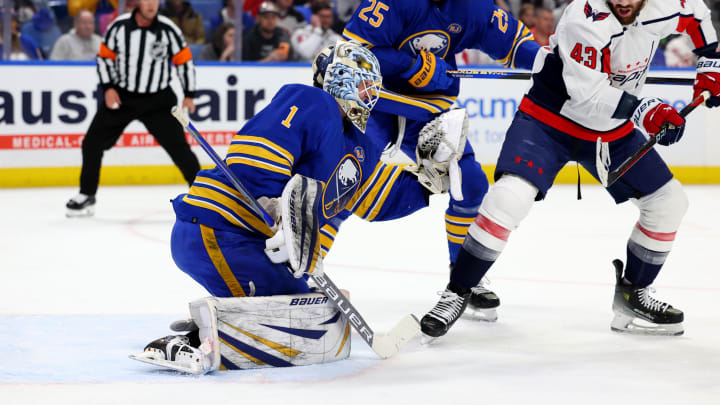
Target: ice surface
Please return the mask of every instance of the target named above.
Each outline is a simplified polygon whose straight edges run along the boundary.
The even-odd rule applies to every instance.
[[[674,249],[656,283],[656,296],[686,311],[685,336],[669,338],[620,335],[609,331],[614,277],[610,260],[625,256],[625,242],[637,218],[636,208],[628,203],[617,207],[600,187],[583,187],[583,200],[576,201],[574,186],[555,186],[546,200],[535,205],[488,276],[502,301],[497,324],[460,320],[447,336],[426,347],[414,340],[392,359],[381,361],[354,335],[351,359],[331,364],[284,369],[222,372],[195,378],[161,370],[126,358],[151,340],[169,333],[168,323],[187,314],[187,301],[207,294],[174,266],[169,253],[169,236],[174,217],[168,200],[184,190],[182,186],[148,187],[100,187],[95,218],[65,219],[64,204],[77,190],[66,188],[0,190],[0,390],[0,404],[13,404],[310,403],[447,404],[458,402],[504,404],[604,404],[617,402],[645,404],[720,404],[720,235],[718,207],[720,186],[689,186],[690,209],[680,229]],[[401,221],[371,224],[352,218],[344,224],[326,261],[326,270],[338,285],[351,291],[354,303],[377,332],[386,331],[408,313],[423,314],[433,306],[447,281],[447,257],[443,213],[447,197],[433,197],[431,207]]]

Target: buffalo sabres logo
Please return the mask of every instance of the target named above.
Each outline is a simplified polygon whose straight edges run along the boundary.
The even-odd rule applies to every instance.
[[[167,58],[168,54],[167,43],[160,41],[154,41],[151,45],[149,51],[152,58],[158,60]]]
[[[414,34],[406,39],[404,40],[399,48],[408,51],[414,55],[419,54],[421,50],[435,54],[437,57],[444,58],[448,52],[450,41],[450,37],[446,32],[438,30],[432,30]]]
[[[327,182],[323,194],[323,213],[326,218],[332,218],[344,209],[359,187],[362,176],[361,168],[357,159],[351,154],[344,156]]]
[[[587,18],[592,18],[594,22],[595,21],[601,21],[605,19],[609,16],[610,13],[606,12],[600,12],[596,11],[590,6],[589,1],[586,1],[586,4],[584,8],[584,12]]]

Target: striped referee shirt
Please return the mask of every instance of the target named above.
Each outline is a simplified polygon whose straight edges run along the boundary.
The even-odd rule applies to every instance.
[[[97,57],[97,67],[101,85],[104,89],[113,88],[123,89],[129,92],[145,94],[156,93],[168,87],[171,80],[170,62],[178,68],[178,75],[186,97],[193,97],[195,90],[195,70],[190,51],[180,29],[167,17],[158,14],[149,27],[139,27],[134,19],[136,11],[120,15],[108,28]]]

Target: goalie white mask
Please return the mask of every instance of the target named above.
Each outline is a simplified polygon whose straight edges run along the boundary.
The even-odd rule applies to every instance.
[[[373,53],[355,42],[338,41],[335,45],[324,48],[316,57],[313,63],[313,79],[316,86],[320,87],[334,97],[351,122],[364,134],[370,112],[378,100],[382,79],[378,60]]]

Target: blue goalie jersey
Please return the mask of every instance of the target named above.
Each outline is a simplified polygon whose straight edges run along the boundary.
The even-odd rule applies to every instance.
[[[367,220],[387,220],[404,216],[426,205],[426,195],[413,176],[399,166],[387,165],[379,162],[380,153],[367,136],[341,118],[339,106],[332,96],[320,89],[292,83],[281,88],[268,106],[247,122],[231,142],[225,160],[229,168],[240,180],[255,199],[279,197],[288,180],[296,173],[324,182],[320,217],[322,254],[329,250],[341,222],[353,213]],[[172,202],[178,218],[188,222],[197,223],[217,229],[243,233],[250,237],[267,238],[274,234],[243,200],[240,194],[220,170],[214,168],[199,172],[188,193],[181,195]]]
[[[528,28],[505,11],[495,6],[492,0],[447,0],[443,1],[423,0],[363,0],[346,27],[343,35],[345,39],[359,41],[369,47],[379,59],[386,92],[380,96],[387,101],[398,101],[399,94],[412,96],[405,101],[409,109],[418,108],[434,113],[442,112],[450,107],[459,91],[459,79],[455,79],[450,88],[437,94],[427,94],[413,87],[400,76],[412,66],[420,50],[431,52],[448,63],[452,68],[456,68],[455,54],[469,48],[480,49],[507,67],[531,69],[535,56],[539,47]],[[397,109],[390,111],[379,103],[377,108],[387,112],[410,117],[421,118],[411,112],[403,113]]]

